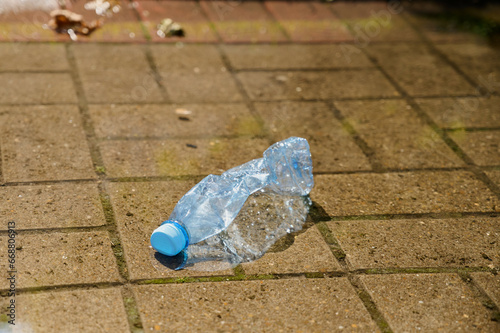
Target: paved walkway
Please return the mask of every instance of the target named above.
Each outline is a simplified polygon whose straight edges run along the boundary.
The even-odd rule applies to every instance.
[[[416,15],[414,5],[397,3],[308,2],[122,1],[122,9],[90,37],[74,42],[43,27],[48,20],[44,12],[4,15],[0,24],[0,172],[0,254],[1,322],[8,328],[7,305],[15,298],[16,332],[325,332],[329,331],[396,332],[498,332],[500,328],[500,97],[500,60],[498,46],[485,37],[500,21],[500,6],[455,13],[420,5],[427,12]],[[179,198],[205,175],[219,172],[259,156],[271,143],[293,135],[308,138],[312,149],[316,185],[310,197],[315,202],[305,229],[290,243],[254,262],[219,272],[158,271],[151,265],[150,233],[168,216]],[[181,23],[186,32],[186,38],[160,39],[155,32],[157,22],[167,16]],[[8,229],[18,231],[15,240],[16,297],[9,297]],[[69,9],[82,13],[84,1],[73,1]]]

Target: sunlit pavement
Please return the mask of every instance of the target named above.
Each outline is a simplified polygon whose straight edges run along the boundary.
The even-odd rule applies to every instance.
[[[392,332],[499,332],[500,313],[500,69],[499,43],[500,7],[496,5],[452,11],[432,4],[361,2],[121,1],[120,11],[110,16],[90,37],[56,34],[48,27],[49,13],[39,12],[0,15],[0,137],[1,301],[0,329],[11,329],[8,305],[15,298],[15,332],[281,332],[373,331]],[[314,203],[304,230],[260,259],[225,271],[155,270],[148,236],[168,216],[180,197],[207,174],[218,173],[260,156],[271,143],[297,135],[310,141],[316,184],[310,196]],[[157,23],[168,17],[181,24],[186,36],[161,38],[157,33]],[[8,244],[15,237],[15,297],[8,294],[11,287]],[[81,1],[71,1],[67,9],[94,20]]]

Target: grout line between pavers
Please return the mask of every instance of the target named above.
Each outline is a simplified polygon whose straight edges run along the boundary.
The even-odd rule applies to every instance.
[[[450,132],[459,132],[463,131],[468,132],[475,132],[494,131],[500,131],[500,127],[460,127],[458,128],[442,128],[443,131]]]
[[[457,73],[469,83],[473,88],[477,89],[479,86],[479,84],[469,77],[464,71],[459,68],[459,66],[452,61],[442,52],[436,47],[434,42],[433,42],[410,20],[409,20],[403,15],[404,19],[410,26],[416,34],[420,37],[423,42],[431,52],[432,54],[436,55],[439,59],[443,60],[446,64],[453,68],[453,69]],[[461,44],[459,41],[455,44]]]
[[[224,44],[224,42],[215,25],[215,24],[210,18],[204,7],[200,5],[200,0],[195,0],[196,5],[199,11],[203,17],[207,21],[209,26],[213,33],[217,40],[213,43],[215,44]]]
[[[101,203],[111,244],[111,247],[121,279],[128,281],[129,277],[125,255],[122,244],[110,199],[103,182],[105,175],[99,171],[98,167],[104,167],[101,154],[95,136],[95,132],[90,115],[88,111],[88,105],[83,85],[81,81],[75,56],[73,52],[72,44],[66,44],[66,51],[67,59],[71,69],[71,73],[78,99],[78,104],[89,149],[95,172],[99,179],[98,184],[98,190]],[[139,318],[129,318],[130,308],[134,306],[136,302],[129,302],[124,296],[122,299],[124,305],[127,310],[127,316],[129,323],[132,322],[138,327],[143,327]],[[130,326],[131,333],[136,333],[134,326]]]
[[[259,127],[263,129],[262,132],[263,135],[258,137],[263,137],[267,140],[269,144],[273,143],[272,139],[266,131],[263,121],[259,115],[255,107],[255,101],[252,100],[246,90],[243,84],[234,71],[233,67],[222,46],[218,45],[217,48],[220,56],[224,65],[227,69],[240,94],[243,98],[244,103],[250,112],[255,121],[259,124]]]
[[[129,325],[131,332],[134,333],[144,332],[143,330],[143,326],[139,309],[136,299],[136,295],[132,287],[132,284],[128,283],[121,289],[124,304]]]
[[[333,113],[336,119],[340,122],[342,126],[349,134],[355,143],[356,143],[368,160],[374,172],[380,173],[385,171],[385,169],[377,158],[376,153],[369,145],[361,136],[350,123],[342,114],[339,109],[335,106],[333,102],[327,102],[328,107]]]
[[[16,292],[20,294],[26,294],[42,292],[78,290],[104,289],[118,287],[130,288],[134,286],[200,283],[214,283],[230,281],[276,280],[280,279],[284,280],[288,279],[303,278],[332,278],[354,276],[386,275],[403,274],[448,274],[452,273],[467,276],[471,273],[482,272],[495,274],[499,270],[486,267],[397,267],[359,269],[347,269],[345,263],[339,262],[341,265],[346,267],[344,271],[335,270],[331,271],[317,272],[282,273],[246,275],[238,266],[233,269],[238,273],[234,275],[202,276],[192,276],[163,278],[141,279],[132,279],[128,281],[78,283],[31,287],[16,288]],[[5,293],[10,289],[0,289],[0,297],[5,297]],[[334,256],[337,256],[343,252],[337,252]]]
[[[209,175],[207,174],[186,174],[188,175],[156,176],[136,176],[112,177],[104,176],[103,178],[93,179],[56,180],[38,180],[19,182],[5,182],[1,185],[4,187],[29,186],[46,185],[67,184],[99,184],[104,181],[116,183],[127,182],[146,182],[169,181],[176,181],[199,180]],[[421,172],[444,172],[463,171],[470,172],[470,168],[465,166],[463,167],[457,167],[435,168],[431,167],[427,168],[390,169],[385,169],[383,173],[398,173]],[[313,172],[314,176],[323,175],[340,175],[363,174],[376,174],[379,172],[369,169],[364,170],[329,171]],[[500,165],[491,165],[478,167],[484,171],[489,171],[500,170]]]
[[[425,113],[415,101],[415,99],[406,92],[395,79],[390,76],[374,57],[369,54],[364,48],[363,52],[376,67],[401,95],[412,108],[418,117],[424,121],[427,125],[431,127],[434,131],[449,147],[460,158],[464,161],[469,170],[474,174],[476,178],[483,182],[499,199],[500,197],[500,188],[492,181],[491,181],[481,169],[475,165],[474,161],[451,139],[446,132],[437,125],[427,113]],[[499,316],[498,306],[496,309],[493,309],[493,316]],[[462,273],[458,275],[467,283],[467,279],[462,278],[464,276],[470,276],[466,273]],[[481,294],[480,297],[489,299],[491,301],[486,294]],[[461,73],[456,66],[452,66],[459,74]],[[491,309],[482,302],[482,305],[490,311]],[[467,77],[467,82],[472,85],[474,84]],[[410,26],[420,34],[420,32],[412,25]],[[446,58],[446,63],[450,63]]]
[[[155,81],[160,91],[160,93],[164,102],[171,103],[171,99],[165,86],[162,81],[162,77],[158,70],[158,68],[154,59],[151,48],[152,43],[152,39],[147,28],[140,15],[137,9],[137,6],[132,6],[132,9],[137,19],[141,26],[142,31],[146,40],[145,47],[144,45],[143,51]],[[129,0],[129,3],[132,4],[134,0]]]
[[[354,289],[357,295],[373,320],[381,331],[387,333],[392,332],[392,330],[381,312],[377,307],[374,301],[366,289],[356,275],[350,272],[349,266],[346,261],[346,254],[340,245],[340,244],[325,222],[318,222],[316,225],[325,242],[336,259],[342,269],[345,273],[348,280]]]
[[[475,281],[471,276],[469,272],[462,271],[457,273],[462,280],[470,289],[474,295],[481,303],[485,308],[489,310],[490,314],[490,320],[493,321],[500,322],[500,309],[496,304],[489,296]]]
[[[391,100],[404,100],[404,97],[400,96],[367,96],[363,97],[349,97],[327,98],[280,99],[273,99],[269,100],[263,99],[258,99],[252,101],[255,103],[269,103],[292,102],[302,102],[306,103],[340,101],[368,101]],[[88,105],[171,105],[184,105],[188,104],[193,105],[221,105],[244,104],[243,102],[226,101],[216,102],[177,102],[137,101],[132,103],[120,101],[113,102],[89,102]],[[77,105],[77,103],[64,103],[54,102],[32,103],[0,103],[0,107],[5,106],[19,107],[22,106],[38,106],[42,105],[47,106],[52,106],[56,105],[60,106],[69,105]],[[436,95],[432,96],[422,95],[414,95],[413,99],[438,99],[461,98],[477,98],[477,95],[465,94],[452,96],[446,95]],[[275,70],[270,70],[270,72],[278,72],[287,71],[287,69],[279,69]],[[368,70],[374,70],[374,67],[369,67]],[[493,96],[500,96],[499,94],[490,94]]]
[[[261,6],[264,10],[273,23],[276,25],[285,37],[287,42],[293,42],[293,41],[291,37],[278,19],[274,14],[268,7],[266,1],[259,1],[261,4]]]
[[[359,221],[361,220],[366,221],[401,220],[428,219],[438,220],[445,219],[465,219],[473,217],[489,217],[494,218],[500,216],[497,212],[464,212],[442,213],[426,213],[404,214],[380,214],[333,216],[324,215],[318,214],[313,217],[314,223],[327,222],[336,222]],[[27,235],[41,234],[62,233],[92,232],[99,231],[109,231],[109,225],[92,226],[53,227],[46,228],[26,229],[16,229],[20,234]],[[8,230],[2,229],[0,231],[0,235],[8,235]],[[305,232],[306,230],[297,232],[300,233]]]
[[[474,162],[456,142],[450,137],[446,131],[439,127],[435,121],[425,112],[415,100],[416,97],[409,95],[399,84],[378,62],[375,57],[371,56],[364,48],[362,51],[390,83],[412,108],[417,116],[435,132],[448,146],[466,165],[466,169],[474,174],[474,176],[485,184],[491,192],[497,196],[500,200],[500,187],[493,182]],[[421,32],[412,25],[411,26],[417,33],[421,34]],[[425,43],[430,49],[430,42]],[[436,54],[440,52],[433,48]],[[472,84],[469,80],[468,83]]]

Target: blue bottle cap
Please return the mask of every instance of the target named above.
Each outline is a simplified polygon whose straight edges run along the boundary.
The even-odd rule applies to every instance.
[[[173,221],[166,221],[152,233],[150,240],[152,246],[159,252],[165,255],[170,256],[175,256],[188,246],[188,237],[186,232],[183,227],[179,224]]]

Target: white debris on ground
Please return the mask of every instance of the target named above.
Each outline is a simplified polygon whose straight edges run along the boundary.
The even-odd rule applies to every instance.
[[[179,24],[175,22],[171,19],[167,18],[162,20],[160,24],[158,24],[157,29],[157,35],[162,38],[176,36],[180,37],[184,36],[184,31],[180,24]]]
[[[83,6],[87,10],[95,11],[96,14],[100,16],[105,16],[110,17],[114,14],[118,13],[121,9],[121,7],[118,0],[94,0],[88,2]]]

